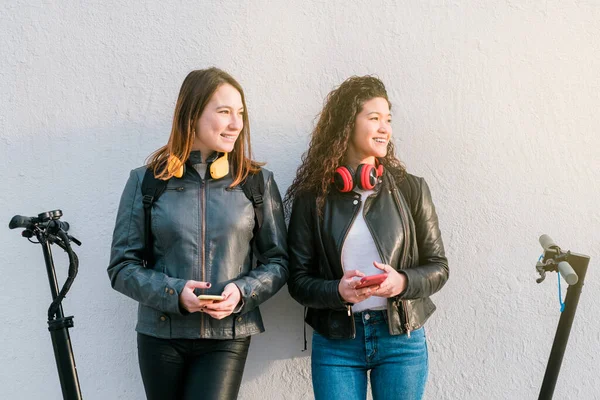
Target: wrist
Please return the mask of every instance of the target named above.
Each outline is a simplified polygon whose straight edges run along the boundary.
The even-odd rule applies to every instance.
[[[400,284],[397,293],[394,294],[394,296],[401,296],[406,292],[408,281],[407,277],[405,273],[401,271],[398,271],[398,272],[400,279]]]
[[[343,282],[341,279],[338,283],[336,290],[337,295],[337,299],[339,303],[340,304],[344,307],[350,304],[343,296],[342,293],[342,286]],[[340,305],[336,306],[337,307]]]
[[[190,314],[189,310],[187,308],[184,304],[183,298],[183,294],[181,294],[179,295],[178,304],[179,311],[182,315],[186,315]]]
[[[242,291],[241,289],[236,283],[232,282],[231,285],[235,288],[232,290],[235,294],[236,292],[239,299],[238,303],[242,301],[243,297],[242,295]]]

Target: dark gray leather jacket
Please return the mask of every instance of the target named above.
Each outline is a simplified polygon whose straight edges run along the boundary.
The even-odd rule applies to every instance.
[[[420,328],[434,311],[435,307],[429,296],[440,290],[447,280],[449,272],[435,210],[428,187],[424,180],[409,174],[398,186],[385,172],[383,181],[365,201],[363,215],[375,242],[382,261],[405,274],[407,278],[407,287],[401,295],[388,299],[387,309],[390,334],[396,335]],[[333,190],[326,199],[322,219],[317,215],[315,195],[304,194],[295,199],[290,222],[288,240],[290,248],[290,276],[288,288],[293,298],[308,308],[305,322],[325,337],[343,339],[355,337],[355,328],[350,305],[345,304],[338,291],[339,281],[344,273],[341,261],[342,248],[347,233],[360,208],[361,196],[355,192],[343,193]]]
[[[218,180],[202,179],[188,161],[184,177],[170,179],[166,190],[153,206],[152,223],[154,265],[150,268],[142,267],[142,256],[144,244],[144,217],[141,186],[146,167],[141,167],[132,171],[121,198],[114,231],[108,274],[113,288],[139,302],[136,330],[140,333],[162,338],[203,338],[226,339],[243,337],[265,331],[258,306],[277,292],[285,283],[288,277],[288,260],[286,240],[286,231],[280,194],[271,172],[263,168],[265,191],[263,196],[264,220],[259,235],[255,239],[258,250],[271,262],[252,268],[250,242],[253,236],[254,218],[253,206],[240,187],[228,188],[232,180],[230,175]],[[178,297],[187,280],[207,281],[212,284],[210,289],[202,290],[202,294],[220,294],[227,283],[234,282],[240,289],[244,305],[241,310],[221,320],[216,320],[203,313],[188,313],[179,307]],[[193,152],[190,159],[198,159],[199,153]]]

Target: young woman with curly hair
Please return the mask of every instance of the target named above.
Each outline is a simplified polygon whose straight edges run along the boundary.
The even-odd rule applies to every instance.
[[[425,179],[408,174],[393,152],[390,103],[383,83],[374,76],[350,77],[329,94],[312,135],[311,142],[285,199],[286,208],[292,208],[288,237],[290,264],[288,287],[292,297],[307,308],[306,321],[314,330],[312,345],[312,376],[315,399],[366,399],[369,371],[373,396],[377,400],[422,398],[428,373],[428,353],[423,325],[436,308],[428,296],[440,290],[448,278],[448,267],[435,210]],[[362,277],[381,275],[379,280],[365,286],[359,284]]]

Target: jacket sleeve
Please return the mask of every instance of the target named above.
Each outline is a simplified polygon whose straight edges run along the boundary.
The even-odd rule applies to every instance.
[[[307,307],[318,309],[342,309],[346,306],[338,291],[339,280],[328,280],[318,276],[319,266],[319,261],[315,247],[319,241],[315,238],[318,228],[314,225],[316,211],[313,206],[315,202],[314,197],[305,194],[296,198],[293,205],[288,234],[288,242],[290,250],[290,278],[288,282],[288,289],[292,297],[301,304]]]
[[[110,260],[107,270],[113,288],[118,291],[143,304],[163,312],[182,314],[179,305],[179,296],[187,280],[170,277],[165,274],[143,266],[143,260],[142,256],[145,243],[144,224],[144,213],[139,175],[132,170],[121,197],[113,235]]]
[[[250,311],[269,298],[282,288],[288,278],[288,259],[286,229],[280,193],[271,173],[263,170],[266,176],[265,191],[263,195],[263,222],[257,237],[254,238],[257,249],[269,262],[252,269],[248,274],[234,281],[240,290],[242,297],[242,306],[240,310],[235,309],[236,313],[243,314]]]
[[[446,258],[437,216],[428,185],[423,178],[418,178],[418,182],[414,183],[412,190],[413,200],[411,205],[419,254],[419,265],[401,271],[407,276],[407,286],[404,292],[399,295],[399,299],[413,299],[427,297],[439,291],[447,281],[449,274],[448,262]]]

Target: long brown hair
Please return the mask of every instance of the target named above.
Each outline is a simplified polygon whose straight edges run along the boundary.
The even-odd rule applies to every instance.
[[[262,164],[251,159],[250,127],[244,93],[240,84],[230,75],[215,67],[201,70],[195,70],[189,73],[182,83],[175,109],[170,137],[168,143],[151,154],[147,160],[147,166],[153,170],[156,178],[163,179],[170,179],[174,174],[167,169],[167,161],[172,154],[184,163],[188,160],[194,142],[194,128],[197,122],[214,92],[223,84],[228,84],[234,87],[240,94],[244,109],[243,120],[243,127],[231,153],[228,158],[232,169],[233,181],[231,187],[235,186],[241,182],[251,173],[256,173]]]
[[[286,194],[284,201],[288,213],[295,197],[304,193],[310,193],[316,196],[318,214],[322,216],[322,210],[325,203],[325,199],[331,188],[331,183],[336,168],[342,164],[346,155],[349,140],[354,131],[356,118],[361,111],[364,103],[369,100],[378,97],[386,99],[391,107],[385,87],[381,80],[373,76],[352,76],[328,94],[316,125],[312,133],[309,147],[302,157],[302,162],[297,171],[295,179]],[[394,144],[389,140],[386,157],[380,159],[387,173],[391,173],[397,183],[402,181],[406,173],[405,168],[395,155]]]

